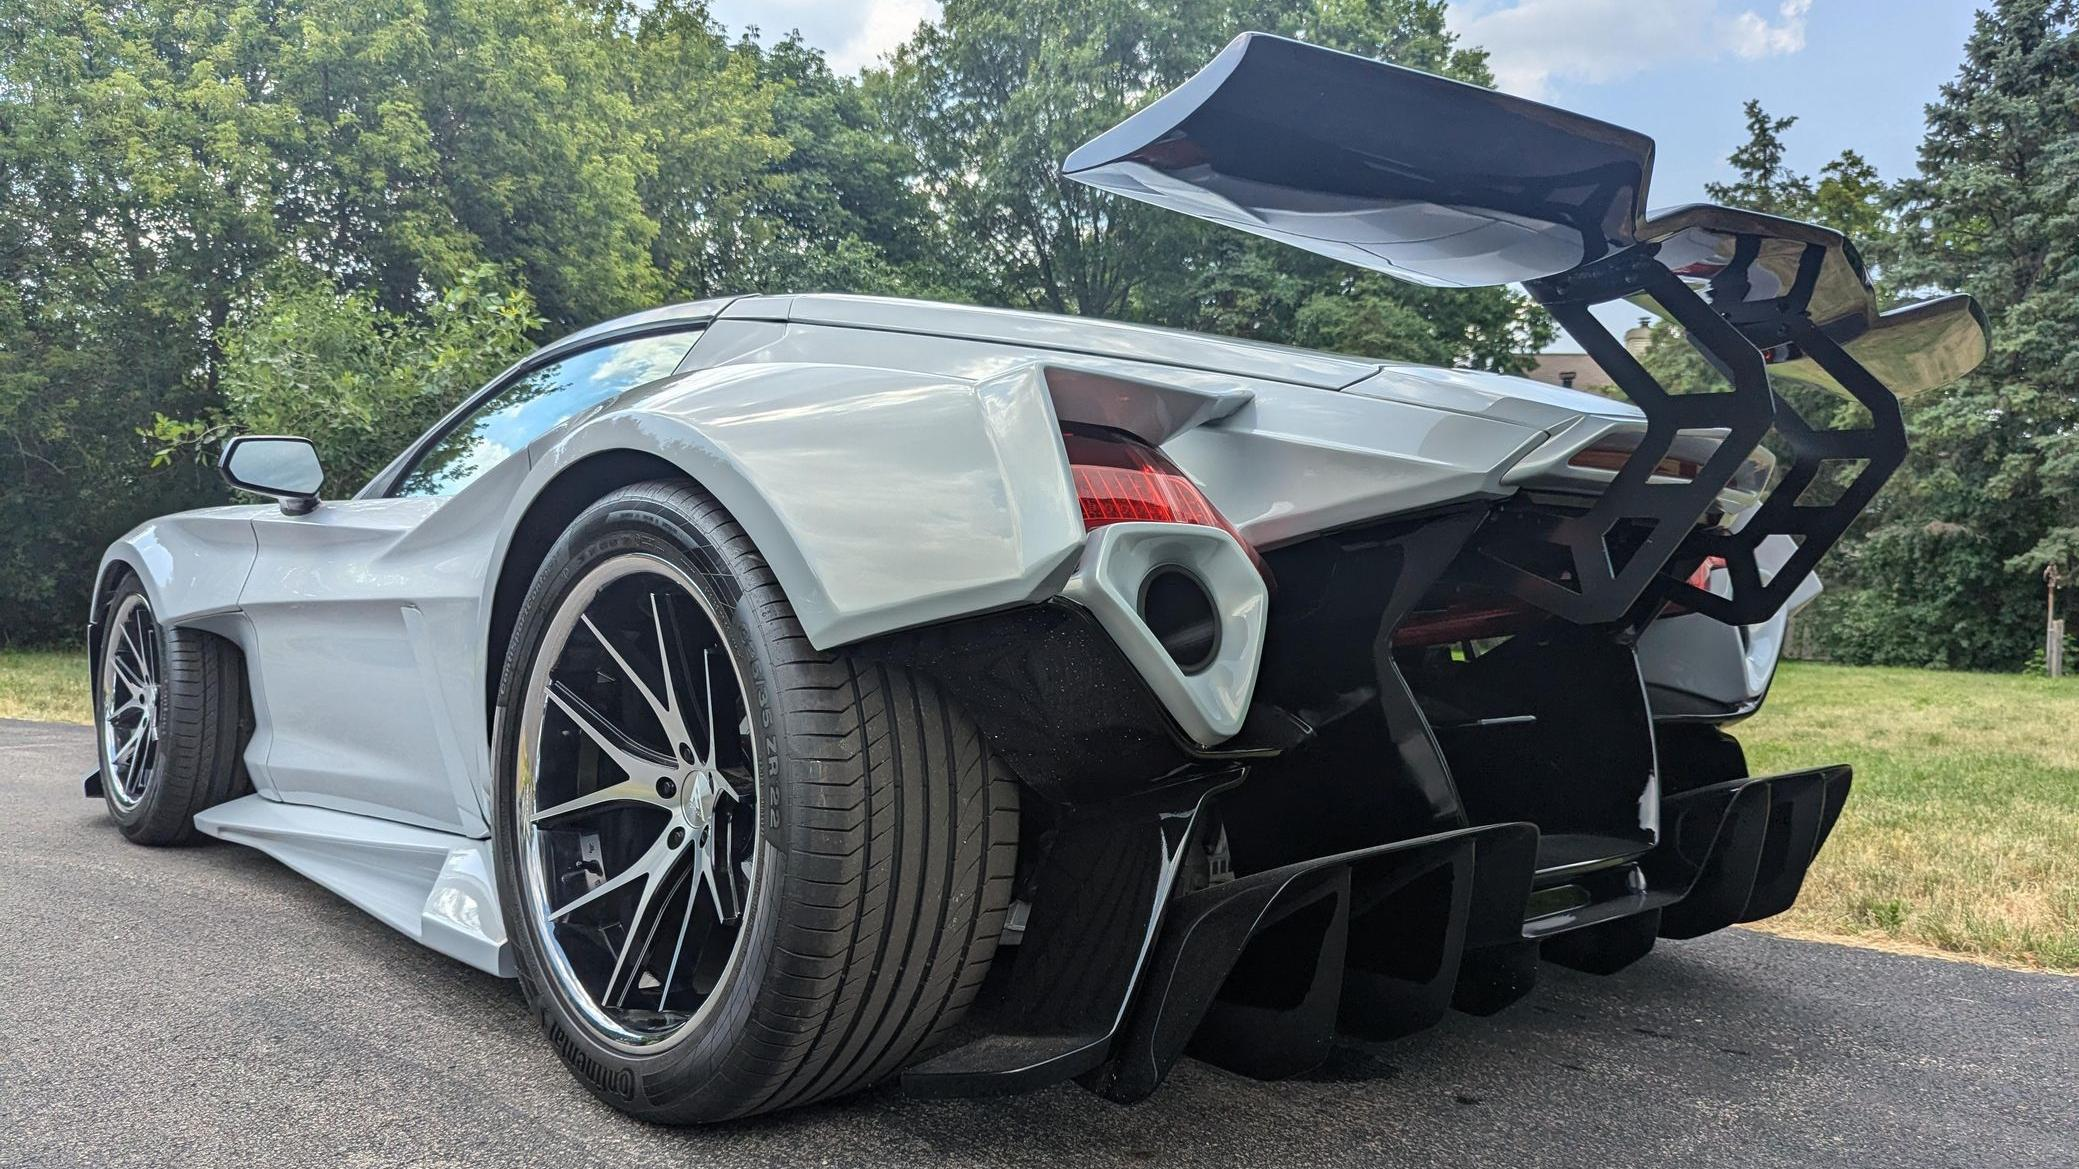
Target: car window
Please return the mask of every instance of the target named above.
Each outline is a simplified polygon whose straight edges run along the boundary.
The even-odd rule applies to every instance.
[[[688,353],[696,337],[691,332],[637,338],[594,348],[529,372],[493,394],[431,445],[402,477],[393,494],[401,496],[443,496],[455,494],[480,475],[565,420],[632,387],[670,374]]]

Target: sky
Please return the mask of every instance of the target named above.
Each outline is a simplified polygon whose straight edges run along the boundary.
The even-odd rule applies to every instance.
[[[1758,97],[1771,114],[1799,118],[1786,137],[1790,167],[1812,175],[1845,148],[1857,149],[1887,180],[1913,173],[1924,122],[1923,108],[1956,73],[1978,0],[1453,0],[1448,20],[1462,43],[1487,48],[1500,88],[1648,133],[1658,145],[1649,202],[1657,207],[1704,200],[1704,183],[1729,177],[1725,156],[1745,138],[1743,102]],[[712,14],[733,32],[755,23],[768,41],[796,28],[842,72],[872,64],[938,11],[936,0],[711,0]],[[1636,320],[1636,310],[1615,306],[1601,315],[1619,328]],[[1577,348],[1562,336],[1553,348]]]

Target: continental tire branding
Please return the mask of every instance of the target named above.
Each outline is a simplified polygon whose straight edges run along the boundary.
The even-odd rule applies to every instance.
[[[627,1101],[634,1099],[634,1075],[631,1069],[610,1067],[601,1063],[580,1047],[555,1020],[549,1020],[548,1033],[552,1043],[574,1072],[603,1091]]]

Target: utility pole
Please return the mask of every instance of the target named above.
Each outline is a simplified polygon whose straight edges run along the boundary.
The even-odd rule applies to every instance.
[[[2058,564],[2052,563],[2045,567],[2044,575],[2047,590],[2046,645],[2046,671],[2048,678],[2062,677],[2065,622],[2059,615],[2057,594],[2061,583],[2061,572]]]

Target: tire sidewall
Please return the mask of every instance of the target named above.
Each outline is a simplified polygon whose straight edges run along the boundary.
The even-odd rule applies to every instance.
[[[612,494],[580,515],[545,557],[518,615],[498,687],[494,760],[493,849],[502,913],[529,1009],[564,1063],[597,1096],[640,1117],[669,1106],[673,1114],[719,1118],[749,1109],[726,1082],[771,966],[776,930],[774,906],[785,875],[784,818],[772,664],[746,604],[739,568],[719,546],[711,524],[636,487]],[[518,866],[523,864],[515,786],[525,689],[540,656],[545,629],[587,571],[606,558],[633,552],[654,555],[686,572],[718,620],[724,644],[741,675],[757,752],[758,857],[734,963],[708,1003],[698,1029],[659,1053],[631,1054],[595,1035],[550,973],[544,940],[536,936]]]

